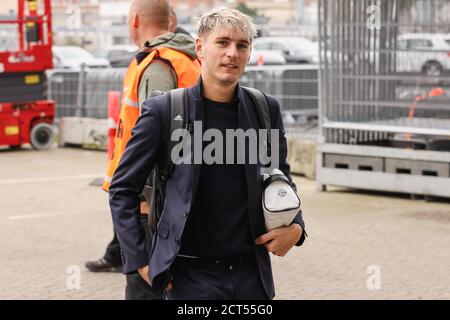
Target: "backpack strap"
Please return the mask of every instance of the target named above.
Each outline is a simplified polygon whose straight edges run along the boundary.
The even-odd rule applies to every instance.
[[[174,164],[171,158],[171,154],[172,150],[179,141],[172,141],[171,138],[173,132],[177,129],[186,128],[188,123],[188,113],[186,112],[187,100],[187,89],[183,88],[180,88],[169,91],[170,105],[170,112],[168,112],[169,118],[164,121],[163,126],[164,137],[163,144],[165,143],[165,147],[163,151],[164,156],[160,163],[159,171],[160,181],[165,182],[171,174],[174,168]]]
[[[241,86],[241,88],[247,92],[251,98],[255,106],[257,112],[257,116],[261,126],[267,130],[267,147],[270,154],[271,147],[271,120],[269,108],[266,96],[260,90],[253,88]]]
[[[171,158],[171,152],[178,141],[171,141],[172,134],[176,129],[185,128],[191,131],[190,125],[188,118],[187,106],[188,90],[184,88],[180,88],[169,91],[170,103],[170,111],[168,114],[169,118],[164,121],[163,126],[164,137],[163,142],[167,142],[163,151],[164,156],[159,165],[159,177],[161,182],[165,182],[170,176],[174,168],[174,164]],[[248,93],[254,103],[260,125],[267,130],[267,135],[266,139],[268,152],[271,153],[271,120],[269,108],[266,96],[258,89],[247,87],[241,87]]]

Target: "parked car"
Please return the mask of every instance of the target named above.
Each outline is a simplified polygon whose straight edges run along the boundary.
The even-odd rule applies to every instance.
[[[445,34],[443,37],[445,42],[450,46],[450,34]]]
[[[57,68],[79,70],[84,63],[87,68],[106,68],[110,67],[108,60],[94,57],[91,53],[82,48],[75,46],[53,46],[53,52],[54,68],[59,69]]]
[[[397,64],[397,71],[402,72],[420,72],[428,76],[439,77],[446,71],[450,70],[450,35],[437,33],[433,34],[419,33],[410,33],[399,36],[397,40],[397,47],[398,51],[396,60]]]
[[[272,51],[281,52],[288,64],[310,63],[315,64],[319,63],[319,49],[318,44],[306,38],[298,37],[261,37],[255,39],[253,43],[253,49],[256,50]]]
[[[286,64],[286,60],[282,52],[278,51],[264,50],[257,50],[253,49],[251,53],[251,56],[248,65],[256,65],[260,64],[265,65],[282,65]]]
[[[116,45],[108,48],[103,52],[102,52],[101,56],[109,61],[111,67],[127,67],[132,59],[138,51],[138,47],[134,45]]]

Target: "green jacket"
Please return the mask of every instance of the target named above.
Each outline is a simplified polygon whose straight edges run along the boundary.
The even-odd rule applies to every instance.
[[[163,62],[162,61],[154,60],[146,69],[143,74],[139,84],[139,107],[141,107],[145,100],[150,96],[152,91],[156,90],[163,91],[168,91],[177,88],[177,77],[173,69]],[[170,32],[160,36],[145,44],[145,48],[140,51],[137,55],[138,62],[143,60],[145,57],[152,49],[162,47],[172,48],[185,54],[193,59],[197,58],[195,50],[195,43],[193,39],[187,35],[179,33],[175,34]]]

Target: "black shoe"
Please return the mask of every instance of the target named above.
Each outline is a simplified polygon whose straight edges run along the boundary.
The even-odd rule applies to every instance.
[[[120,264],[114,264],[109,262],[103,258],[100,259],[96,261],[90,261],[85,264],[85,267],[92,272],[122,272],[122,265]]]

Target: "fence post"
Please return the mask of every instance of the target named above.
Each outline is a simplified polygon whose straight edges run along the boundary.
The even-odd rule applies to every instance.
[[[85,82],[86,74],[85,65],[83,62],[81,65],[80,73],[78,81],[77,103],[76,109],[76,113],[75,113],[77,117],[84,117],[85,115]]]

